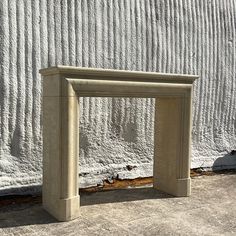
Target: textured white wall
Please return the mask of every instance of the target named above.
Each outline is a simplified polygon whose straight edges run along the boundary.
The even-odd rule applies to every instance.
[[[41,78],[37,70],[58,64],[143,71],[151,71],[200,75],[200,79],[195,83],[193,107],[193,146],[192,167],[212,167],[216,158],[223,157],[214,163],[219,166],[225,165],[236,167],[236,157],[225,154],[236,148],[235,121],[236,85],[235,81],[236,59],[236,4],[234,0],[211,0],[207,1],[197,0],[52,0],[0,0],[0,140],[0,190],[4,193],[12,193],[14,187],[39,185],[41,181],[42,163]],[[153,136],[153,113],[154,99],[131,99],[87,98],[80,101],[82,109],[80,133],[81,143],[80,156],[81,186],[90,186],[99,183],[105,178],[111,179],[112,177],[127,178],[143,177],[152,175]]]

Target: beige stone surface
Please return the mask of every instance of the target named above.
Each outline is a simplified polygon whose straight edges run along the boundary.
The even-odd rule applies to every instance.
[[[43,165],[43,207],[59,220],[64,221],[71,220],[79,216],[78,175],[78,155],[79,141],[78,128],[79,112],[79,97],[83,97],[87,96],[94,97],[153,97],[158,100],[156,107],[158,113],[155,118],[155,131],[154,178],[154,187],[167,193],[177,196],[190,196],[190,178],[189,174],[190,162],[191,106],[192,84],[197,77],[196,76],[120,71],[59,66],[52,68],[44,69],[39,72],[44,76],[43,83],[44,88],[43,121],[44,160]]]

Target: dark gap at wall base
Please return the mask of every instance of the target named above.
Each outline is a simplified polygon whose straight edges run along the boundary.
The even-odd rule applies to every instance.
[[[145,178],[139,178],[130,180],[124,179],[126,180],[114,180],[113,183],[109,183],[107,179],[104,182],[104,186],[85,188],[79,189],[80,193],[85,194],[89,194],[94,193],[100,191],[109,191],[117,189],[135,188],[139,187],[150,186],[152,185],[152,177],[147,177]],[[4,212],[4,207],[10,206],[11,205],[14,209],[14,205],[25,204],[41,204],[42,202],[41,190],[41,186],[38,186],[38,191],[33,194],[25,194],[10,195],[0,196],[0,207]],[[210,170],[207,170],[203,168],[198,168],[194,169],[191,169],[191,178],[194,178],[205,175],[206,176],[221,175],[219,174],[230,175],[235,175],[236,173],[236,168],[234,169],[218,170],[214,171]],[[30,190],[28,186],[27,188],[28,192]]]

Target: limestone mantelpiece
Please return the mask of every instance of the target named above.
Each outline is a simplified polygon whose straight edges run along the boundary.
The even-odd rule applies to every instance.
[[[194,81],[199,76],[187,75],[165,74],[146,72],[141,72],[99,69],[72,67],[66,66],[59,66],[40,70],[40,72],[43,76],[43,144],[43,205],[46,210],[59,220],[64,221],[71,220],[79,216],[80,203],[78,191],[78,170],[79,126],[79,97],[128,97],[157,98],[156,105],[155,124],[154,151],[154,188],[176,196],[190,196],[190,161],[191,127],[191,115],[192,85]]]

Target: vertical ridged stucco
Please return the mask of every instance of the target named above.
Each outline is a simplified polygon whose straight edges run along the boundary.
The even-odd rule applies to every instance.
[[[236,148],[235,121],[236,85],[235,81],[236,59],[236,45],[235,41],[236,25],[236,8],[234,0],[221,1],[181,0],[72,0],[0,0],[0,154],[0,189],[10,188],[40,183],[42,166],[41,80],[38,69],[60,64],[90,67],[189,74],[198,74],[201,78],[195,83],[193,102],[193,145],[192,167],[208,167],[222,163],[215,160]],[[80,100],[81,108],[80,134],[81,144],[80,157],[81,185],[86,186],[99,183],[102,179],[115,177],[124,178],[144,177],[152,175],[153,131],[154,99],[145,99],[86,98]],[[236,165],[235,158],[227,156],[224,165]],[[132,171],[127,170],[127,165],[133,166]]]

